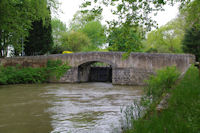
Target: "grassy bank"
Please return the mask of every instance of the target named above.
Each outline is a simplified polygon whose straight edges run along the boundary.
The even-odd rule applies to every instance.
[[[198,69],[193,66],[192,65],[185,75],[183,79],[173,86],[175,78],[177,74],[170,70],[172,73],[166,72],[168,73],[163,73],[152,78],[148,81],[149,85],[146,89],[146,100],[142,100],[147,102],[146,111],[146,115],[144,115],[140,118],[131,120],[132,126],[124,131],[126,133],[200,133],[200,79]],[[168,108],[163,110],[159,113],[156,109],[156,106],[162,98],[166,93],[170,93],[170,97],[168,101]],[[167,75],[175,75],[168,78],[166,78]],[[160,85],[163,81],[165,85]],[[168,89],[172,87],[174,89]],[[153,87],[148,87],[151,86]]]
[[[0,66],[0,84],[19,84],[36,83],[43,83],[48,82],[49,79],[53,77],[57,78],[58,80],[70,67],[65,63],[63,64],[61,60],[51,61],[49,60],[46,65],[46,67],[42,68],[23,67],[19,66],[21,65],[15,66],[16,67],[10,66],[6,67]]]

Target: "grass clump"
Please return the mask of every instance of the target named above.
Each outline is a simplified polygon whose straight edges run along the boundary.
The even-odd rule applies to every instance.
[[[127,133],[200,133],[200,78],[198,73],[198,69],[193,66],[191,66],[187,72],[184,76],[184,77],[178,84],[168,91],[171,95],[171,96],[168,102],[168,108],[164,110],[161,111],[163,112],[157,112],[155,108],[151,110],[152,111],[147,113],[148,117],[142,117],[136,120],[133,120],[133,127],[125,131]],[[152,93],[155,91],[150,91],[152,95],[156,95],[156,97],[158,97],[163,94],[161,93],[160,92],[160,88],[158,90],[159,93]],[[168,80],[169,81],[165,83],[175,83],[175,81],[172,82]],[[171,87],[166,84],[167,85],[160,86],[163,87],[167,87]],[[166,90],[162,91],[165,92]],[[158,73],[157,76],[159,75]]]
[[[170,66],[172,67],[167,67],[164,69],[158,70],[155,75],[150,76],[149,80],[146,81],[147,85],[144,89],[146,94],[146,96],[151,97],[151,98],[153,101],[153,102],[159,99],[162,95],[163,94],[169,91],[169,89],[171,89],[177,80],[180,75],[180,74],[177,70],[175,66]]]
[[[20,84],[37,83],[43,83],[48,82],[48,79],[53,76],[57,76],[56,77],[58,80],[70,67],[65,63],[66,64],[62,64],[62,61],[58,60],[54,61],[50,61],[50,59],[47,63],[46,67],[42,68],[23,67],[19,66],[21,65],[14,66],[16,67],[10,66],[6,67],[0,66],[0,84]]]

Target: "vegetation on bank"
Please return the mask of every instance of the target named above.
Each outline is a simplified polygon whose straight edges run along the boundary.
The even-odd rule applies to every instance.
[[[65,62],[63,65],[62,61],[58,60],[54,61],[49,60],[46,65],[46,67],[42,68],[23,67],[19,65],[15,66],[16,67],[10,66],[6,67],[0,66],[0,84],[19,84],[36,83],[43,83],[48,82],[50,78],[54,78],[59,79],[70,67]]]
[[[124,132],[127,133],[186,133],[198,133],[200,130],[200,79],[197,67],[191,66],[190,68],[181,80],[177,82],[178,75],[177,71],[173,68],[167,68],[163,70],[158,71],[157,75],[152,77],[147,81],[148,85],[145,89],[146,94],[140,102],[135,102],[131,107],[129,106],[124,110],[124,114],[126,114],[126,123],[128,123],[128,126],[126,126]],[[168,100],[167,108],[159,111],[156,108],[158,104],[168,92],[170,96]]]

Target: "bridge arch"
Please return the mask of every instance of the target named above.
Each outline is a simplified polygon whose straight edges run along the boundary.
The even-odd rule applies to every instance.
[[[113,62],[106,60],[98,59],[94,59],[96,60],[85,60],[80,62],[77,66],[78,73],[77,73],[79,83],[80,82],[112,82],[112,72],[114,71],[112,71],[115,66],[116,68],[116,66]],[[103,63],[107,65],[105,66],[93,66],[91,65],[96,63]]]
[[[87,60],[83,60],[77,63],[76,67],[80,67],[78,66],[82,65],[86,63],[99,62],[105,63],[111,65],[113,69],[114,68],[117,67],[117,64],[110,60],[102,59],[89,59]]]

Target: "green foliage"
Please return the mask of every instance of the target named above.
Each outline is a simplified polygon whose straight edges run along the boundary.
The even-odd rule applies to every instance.
[[[102,2],[102,0],[88,0],[83,2],[82,7],[84,11],[88,11],[88,9],[90,9],[89,11],[97,12],[97,13],[101,14],[104,6],[110,6],[111,12],[118,17],[118,20],[112,20],[108,22],[110,23],[114,23],[118,27],[123,24],[126,24],[130,26],[133,25],[137,25],[144,26],[145,30],[150,31],[152,26],[155,26],[155,21],[152,20],[151,15],[148,14],[155,13],[155,15],[157,11],[161,11],[162,10],[164,5],[169,4],[173,5],[174,3],[179,2],[183,5],[190,2],[190,0],[154,0],[150,1],[146,0],[105,0]]]
[[[29,68],[12,67],[5,67],[7,68],[1,67],[0,70],[0,84],[11,84],[26,83],[24,84],[29,83],[41,83],[46,81],[47,77],[45,70],[40,68],[33,68],[27,67]]]
[[[47,66],[44,68],[34,68],[28,67],[22,68],[21,66],[11,67],[6,67],[0,66],[0,84],[18,84],[37,83],[41,83],[48,82],[49,78],[54,77],[55,75],[56,79],[59,79],[70,67],[66,64],[68,63],[61,64],[63,63],[59,60],[55,61],[49,61],[47,62]]]
[[[62,54],[63,50],[63,47],[61,45],[57,45],[55,44],[52,48],[50,52],[52,54]]]
[[[88,37],[91,41],[91,44],[87,51],[94,51],[99,49],[99,47],[103,45],[106,41],[105,29],[107,29],[98,21],[91,21],[89,22],[82,27],[84,28],[79,29],[79,31],[84,33],[84,34],[88,36]]]
[[[79,48],[79,50],[75,50],[75,52],[84,51],[99,51],[101,46],[106,43],[106,35],[105,33],[106,27],[101,24],[100,22],[101,18],[101,14],[91,11],[83,11],[85,12],[78,11],[74,16],[69,26],[69,33],[63,33],[65,34],[63,35],[68,34],[69,38],[71,38],[75,36],[75,35],[82,34],[80,37],[87,41],[87,45],[86,43],[83,48],[81,45]],[[70,41],[72,43],[77,42],[76,36],[74,42]],[[63,38],[60,39],[63,40]],[[77,43],[75,43],[76,46]],[[72,47],[72,46],[73,45],[69,46]],[[66,49],[65,47],[64,49]],[[66,39],[66,36],[65,37]]]
[[[200,12],[200,1],[198,0],[194,0],[192,1],[185,6],[181,11],[181,13],[185,15],[185,19],[187,23],[187,27],[191,27],[190,28],[192,27],[196,29],[200,30],[200,16],[199,18]]]
[[[110,7],[110,11],[114,16],[115,14],[116,18],[106,22],[109,24],[108,35],[109,51],[128,51],[127,55],[132,51],[143,51],[141,48],[143,47],[141,43],[142,39],[144,39],[144,32],[150,31],[152,27],[157,27],[156,22],[152,18],[150,14],[156,15],[158,11],[163,11],[163,6],[168,4],[172,5],[177,2],[180,2],[182,8],[192,1],[188,0],[150,0],[152,1],[144,0],[104,0],[102,3],[102,0],[88,0],[83,2],[82,6],[83,12],[97,12],[100,16],[105,6]],[[147,50],[151,52],[153,51],[160,52],[176,52],[181,53],[181,40],[184,32],[181,33],[180,36],[176,33],[176,29],[172,35],[167,33],[164,35],[159,30],[159,37],[157,42],[157,35],[151,35],[151,38],[155,39],[150,39]],[[156,43],[156,46],[152,46],[152,43]],[[169,26],[168,29],[163,29],[170,31]],[[172,36],[177,35],[179,36]]]
[[[148,80],[146,81],[147,85],[144,88],[145,95],[140,99],[142,100],[135,100],[132,102],[134,103],[127,106],[121,110],[123,123],[123,127],[125,131],[130,132],[134,129],[137,128],[136,125],[138,121],[145,119],[153,112],[158,103],[165,93],[170,92],[174,86],[180,74],[177,70],[176,67],[170,66],[172,67],[167,67],[163,69],[158,70],[155,75],[150,76]]]
[[[24,50],[26,55],[30,56],[31,55],[42,55],[48,53],[46,52],[50,52],[53,45],[52,31],[51,24],[51,18],[49,13],[49,17],[45,19],[45,26],[42,19],[32,22],[32,28],[33,29],[29,30],[29,34],[27,38],[26,38]]]
[[[183,19],[181,18],[184,16],[179,16],[179,17],[170,22],[164,26],[156,30],[149,33],[147,37],[147,40],[142,43],[144,43],[145,51],[150,52],[167,53],[181,53],[182,51],[182,43],[181,45],[184,36],[185,24]]]
[[[51,77],[54,77],[55,75],[56,79],[60,79],[60,77],[62,77],[65,72],[69,69],[70,69],[70,65],[69,67],[67,63],[62,64],[62,61],[61,60],[51,61],[53,60],[48,60],[46,68],[49,73],[50,78]]]
[[[108,46],[109,51],[118,51],[133,52],[137,52],[141,50],[141,41],[144,37],[143,32],[137,26],[129,27],[123,26],[121,27],[113,27],[113,28],[109,30],[111,30],[107,40],[109,44],[109,48]]]
[[[171,89],[173,85],[174,85],[178,78],[180,74],[177,70],[176,67],[167,67],[164,69],[158,70],[155,75],[150,76],[149,80],[146,81],[147,85],[145,88],[145,91],[147,96],[152,98],[153,101],[155,101],[159,99],[162,95],[164,93],[165,93]]]
[[[13,46],[15,47],[13,48],[19,48],[19,47],[15,45],[23,45],[23,41],[21,40],[25,40],[25,37],[27,37],[30,30],[32,26],[32,22],[37,20],[42,19],[44,23],[45,18],[49,16],[49,10],[46,8],[49,7],[56,9],[56,1],[58,0],[22,0],[24,1],[18,0],[0,0],[0,45],[0,57],[4,57],[7,56],[8,46],[8,45]],[[22,48],[17,50],[21,51],[17,53],[13,53],[16,54],[21,53]]]
[[[194,54],[196,56],[196,60],[199,61],[200,61],[200,27],[199,29],[194,27],[192,28],[191,28],[187,30],[186,31],[183,41],[183,48],[184,52]]]
[[[59,50],[61,47],[61,40],[60,42],[61,35],[62,33],[67,31],[66,25],[61,21],[58,19],[52,19],[51,21],[52,29],[52,33],[54,44],[52,48],[52,49],[51,53],[55,54],[58,53],[62,53],[62,49],[61,51]]]
[[[150,113],[148,118],[142,118],[135,121],[134,122],[134,128],[126,132],[129,133],[162,133],[166,132],[173,133],[198,133],[200,130],[200,82],[200,78],[198,74],[198,69],[193,66],[187,71],[187,72],[184,77],[179,83],[172,91],[171,89],[171,99],[170,97],[168,108],[159,113],[155,111]]]
[[[89,46],[90,48],[91,43],[90,38],[89,40],[88,36],[81,32],[71,31],[73,32],[67,33],[63,33],[61,37],[62,47],[63,47],[63,51],[70,51],[77,52],[84,51],[88,49]]]
[[[102,19],[101,14],[100,14],[96,12],[91,11],[90,13],[88,10],[87,10],[83,12],[81,11],[77,11],[74,15],[72,20],[69,25],[69,29],[75,31],[79,30],[84,27],[84,26],[90,22],[96,21],[98,22]]]
[[[181,10],[181,14],[183,14],[186,24],[184,39],[182,40],[183,50],[184,52],[194,54],[196,56],[196,60],[199,61],[200,61],[200,41],[199,37],[200,33],[200,16],[199,18],[200,12],[200,1],[198,0],[194,0],[188,4]]]

